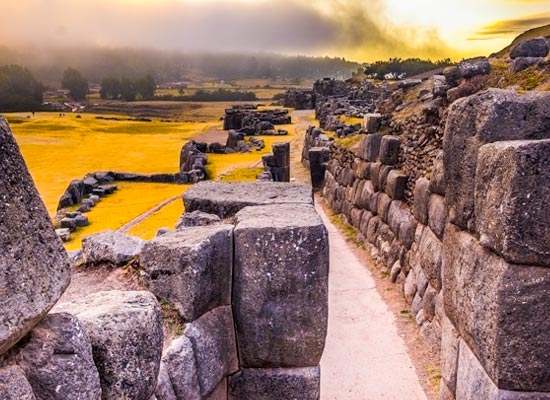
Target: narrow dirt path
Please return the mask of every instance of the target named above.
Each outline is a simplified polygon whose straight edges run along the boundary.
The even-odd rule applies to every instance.
[[[377,291],[375,282],[368,269],[363,265],[341,233],[331,222],[322,207],[316,206],[329,231],[330,250],[329,303],[329,318],[327,342],[321,362],[321,400],[427,400],[412,361],[408,354],[406,344],[399,335],[394,316]]]

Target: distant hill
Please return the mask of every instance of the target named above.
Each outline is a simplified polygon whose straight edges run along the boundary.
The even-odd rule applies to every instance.
[[[518,43],[526,40],[538,37],[550,37],[550,24],[531,29],[523,33],[514,39],[511,44],[506,47],[498,52],[491,54],[491,57],[495,57],[500,58],[505,57],[513,46]]]

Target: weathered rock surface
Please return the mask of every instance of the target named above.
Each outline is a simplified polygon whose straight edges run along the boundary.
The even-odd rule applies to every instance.
[[[103,398],[147,399],[154,393],[161,359],[163,342],[162,319],[160,307],[153,293],[142,291],[110,291],[96,293],[56,307],[56,311],[64,311],[75,315],[84,325],[91,341],[94,361],[99,372]]]
[[[0,369],[0,399],[5,400],[37,400],[30,385],[25,376],[24,372],[18,366],[9,366]]]
[[[177,399],[196,400],[201,400],[200,387],[197,372],[197,368],[191,340],[185,336],[182,336],[172,342],[170,346],[165,350],[160,368],[158,383],[155,393],[159,400],[173,400]]]
[[[463,78],[469,78],[473,77],[477,75],[484,75],[489,73],[491,69],[491,65],[486,57],[478,57],[464,60],[460,62],[458,67],[461,74]]]
[[[191,212],[197,210],[217,215],[222,218],[226,218],[235,215],[238,211],[247,206],[277,204],[313,204],[313,195],[311,187],[305,185],[282,183],[263,182],[241,183],[229,182],[225,183],[215,182],[202,182],[199,184],[195,185],[184,194],[183,198],[186,211]]]
[[[319,367],[313,367],[309,368],[277,369],[243,369],[237,374],[231,377],[229,381],[229,400],[278,400],[285,399],[318,400],[320,397],[320,371]]]
[[[205,313],[219,306],[231,304],[232,261],[233,247],[233,225],[215,225],[210,226],[190,228],[165,234],[152,240],[144,245],[140,258],[140,265],[145,275],[145,281],[150,290],[158,297],[168,301],[176,307],[180,315],[187,321],[193,321]]]
[[[540,332],[550,331],[550,318],[540,318],[547,310],[547,300],[550,293],[550,274],[548,268],[523,266],[510,264],[481,246],[474,237],[449,225],[445,232],[444,249],[443,282],[445,310],[449,318],[478,358],[491,378],[500,389],[523,391],[550,391],[550,361],[547,356],[550,352],[550,342]]]
[[[47,315],[45,319],[27,335],[19,351],[17,358],[17,363],[24,371],[38,399],[51,400],[89,400],[101,398],[101,391],[99,375],[92,356],[92,348],[85,329],[75,316],[65,313]]]
[[[182,229],[189,227],[202,226],[212,225],[221,221],[221,219],[218,215],[210,214],[197,210],[192,212],[185,212],[180,218],[177,223],[175,227],[177,230]]]
[[[369,134],[361,137],[360,142],[358,156],[362,159],[369,162],[374,162],[378,159],[380,151],[380,147],[382,136],[375,134]]]
[[[531,92],[521,95],[513,91],[491,89],[457,101],[450,106],[443,140],[445,175],[447,189],[445,198],[449,209],[450,221],[464,229],[475,231],[475,221],[474,198],[477,161],[479,148],[485,144],[499,141],[516,140],[537,140],[550,138],[550,93]]]
[[[186,326],[184,333],[191,341],[196,362],[197,375],[201,394],[203,397],[211,394],[223,378],[238,371],[239,367],[232,311],[230,306],[224,306],[209,312],[196,321]]]
[[[513,263],[550,266],[550,211],[548,207],[550,199],[550,139],[538,141],[508,141],[485,145],[480,148],[477,165],[475,210],[477,222],[477,231],[480,235],[481,244],[496,252],[508,261]]]
[[[0,330],[0,354],[5,352],[32,329],[52,307],[62,294],[70,282],[70,271],[68,259],[61,241],[56,234],[46,209],[37,191],[6,120],[0,116],[0,172],[2,176],[0,183],[0,247],[2,251],[0,257]]]
[[[510,58],[515,59],[519,57],[546,57],[549,52],[549,46],[547,41],[544,37],[539,37],[523,41],[514,46],[510,51]]]
[[[233,301],[241,365],[245,367],[263,367],[314,366],[318,364],[324,347],[327,326],[328,288],[328,241],[327,230],[312,205],[293,204],[246,208],[237,214],[237,225],[234,232],[235,250]]]
[[[117,231],[108,230],[85,237],[82,241],[82,248],[84,257],[86,262],[92,264],[110,263],[118,266],[126,264],[139,254],[142,248],[145,243],[142,239],[124,234]]]

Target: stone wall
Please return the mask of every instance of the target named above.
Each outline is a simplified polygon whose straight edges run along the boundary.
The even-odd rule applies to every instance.
[[[228,184],[214,183],[198,184],[187,192],[185,199],[187,211],[177,229],[144,243],[112,232],[95,235],[84,245],[85,261],[92,263],[110,262],[115,265],[139,261],[141,277],[149,291],[108,291],[85,295],[70,302],[55,305],[69,284],[70,268],[66,253],[57,237],[8,126],[0,120],[0,165],[3,200],[0,204],[0,244],[4,250],[0,256],[0,368],[0,398],[8,400],[127,399],[139,400],[312,399],[319,399],[320,381],[319,363],[324,348],[328,314],[328,233],[313,205],[312,190],[306,186],[277,183]],[[157,299],[175,309],[186,325],[174,342],[164,345],[162,311]]]
[[[544,205],[550,200],[548,167],[550,158],[550,95],[531,93],[519,95],[512,91],[490,90],[457,101],[449,108],[442,144],[438,149],[439,134],[435,135],[428,150],[432,160],[422,160],[423,169],[406,168],[410,154],[403,149],[403,138],[379,133],[363,135],[358,145],[350,149],[332,144],[323,194],[330,206],[350,222],[375,259],[403,291],[426,344],[441,351],[441,399],[550,399],[550,372],[547,310],[550,305],[550,272],[548,261],[550,234],[550,215]]]

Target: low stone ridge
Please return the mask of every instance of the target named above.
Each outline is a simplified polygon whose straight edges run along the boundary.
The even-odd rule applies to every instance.
[[[232,261],[233,249],[233,225],[215,225],[211,226],[188,228],[178,231],[165,234],[146,243],[140,257],[140,266],[145,274],[144,279],[149,289],[159,298],[168,301],[175,306],[181,316],[187,321],[194,321],[205,313],[219,306],[231,304]]]
[[[82,241],[82,249],[85,262],[91,264],[99,264],[106,263],[118,266],[124,265],[129,262],[140,253],[145,243],[142,239],[124,234],[117,231],[107,230],[85,237]]]
[[[37,191],[6,120],[2,117],[0,121],[0,172],[2,176],[0,183],[0,247],[2,251],[0,258],[0,329],[0,354],[4,353],[31,330],[47,313],[64,292],[70,281],[70,269],[68,259],[61,240],[57,237],[46,209]]]
[[[329,263],[327,230],[313,206],[305,204],[283,204],[245,208],[236,215],[237,223],[234,233],[235,253],[233,303],[241,366],[255,368],[316,366],[319,362],[325,344],[328,310],[328,267]]]
[[[94,361],[99,373],[103,398],[116,398],[149,399],[155,389],[161,360],[163,343],[162,317],[159,304],[152,293],[143,291],[110,291],[95,293],[68,303],[58,305],[55,311],[71,313],[76,316],[85,327],[91,342]]]
[[[285,399],[318,400],[320,397],[320,371],[319,367],[313,367],[309,368],[277,369],[243,369],[238,373],[231,377],[229,381],[229,400],[278,400]]]
[[[227,182],[222,183],[218,182],[202,182],[195,185],[186,192],[183,197],[184,204],[186,212],[191,212],[197,210],[217,215],[221,218],[227,218],[232,216],[245,207],[249,206],[275,204],[287,203],[298,204],[313,204],[313,195],[311,187],[305,185],[284,183],[258,182],[247,183]]]
[[[75,316],[65,313],[49,314],[24,340],[18,352],[17,363],[24,371],[38,400],[101,400],[101,391],[99,375],[92,356],[92,347],[85,329]]]
[[[207,313],[197,320],[187,325],[183,334],[190,339],[193,348],[198,380],[200,388],[200,392],[203,398],[211,394],[225,377],[237,372],[239,368],[233,317],[230,305],[214,309]]]
[[[36,400],[33,390],[26,378],[24,373],[18,366],[8,366],[4,368],[0,368],[0,399],[5,400]]]

